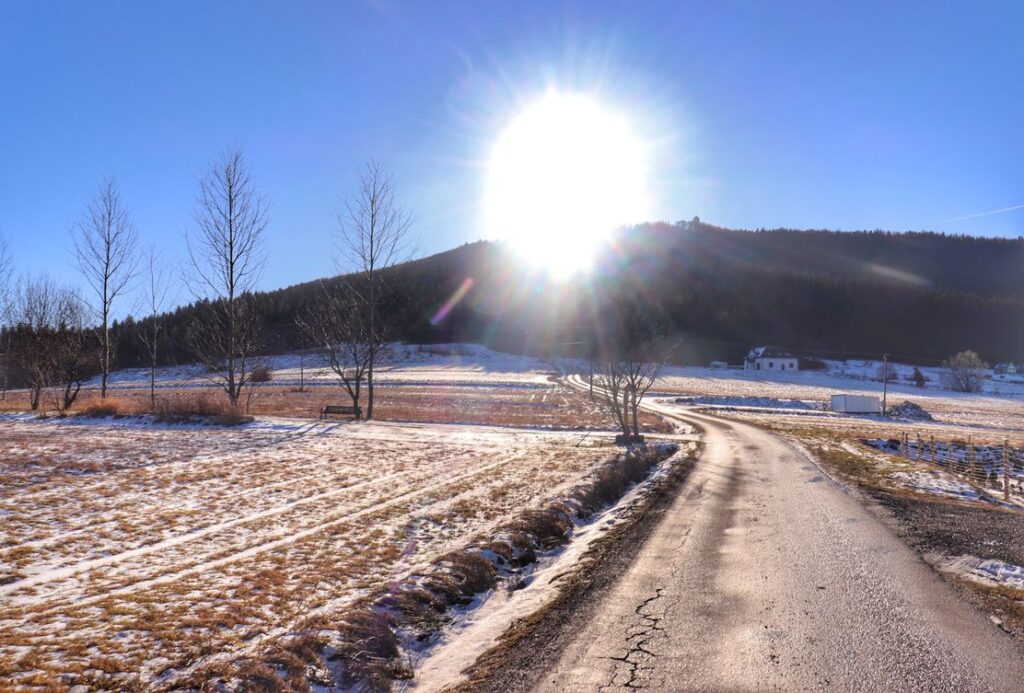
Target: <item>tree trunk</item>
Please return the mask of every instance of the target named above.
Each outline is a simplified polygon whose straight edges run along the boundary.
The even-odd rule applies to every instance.
[[[371,263],[370,276],[369,329],[370,349],[367,373],[367,405],[366,420],[373,420],[374,398],[374,388],[373,379],[375,360],[377,349],[377,336],[375,321],[375,314],[376,302],[374,269]]]
[[[104,312],[102,355],[101,397],[105,399],[107,394],[107,389],[110,365],[110,338],[107,312]]]
[[[66,385],[63,397],[63,406],[62,413],[67,411],[72,406],[76,399],[81,387],[80,382],[70,382]]]

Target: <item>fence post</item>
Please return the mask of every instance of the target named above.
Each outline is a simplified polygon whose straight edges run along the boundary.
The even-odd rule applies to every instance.
[[[1008,439],[1004,439],[1003,452],[1003,479],[1004,501],[1009,502],[1010,500],[1009,473],[1009,456]]]
[[[968,461],[968,470],[969,478],[973,481],[975,474],[974,456],[973,447],[972,437],[970,435],[968,438],[968,447],[967,451]]]
[[[937,463],[937,459],[935,438],[933,434],[930,438],[931,461],[933,464]]]

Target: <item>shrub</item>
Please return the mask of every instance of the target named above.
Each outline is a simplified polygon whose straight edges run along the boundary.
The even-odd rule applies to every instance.
[[[271,382],[273,378],[273,371],[266,365],[261,364],[254,367],[251,372],[250,381],[254,383],[264,383]]]
[[[963,351],[946,360],[943,364],[945,370],[943,376],[945,385],[955,391],[972,393],[981,391],[983,381],[987,376],[988,364],[982,360],[978,354],[972,351]]]

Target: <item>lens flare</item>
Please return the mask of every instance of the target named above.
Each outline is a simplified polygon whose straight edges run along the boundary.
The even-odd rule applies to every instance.
[[[464,298],[473,286],[475,282],[472,277],[467,277],[439,309],[430,320],[431,325],[437,326],[443,322],[450,313]]]

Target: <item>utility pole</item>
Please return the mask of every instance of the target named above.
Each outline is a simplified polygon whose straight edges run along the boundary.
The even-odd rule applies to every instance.
[[[888,362],[889,354],[883,354],[883,367],[882,371],[883,385],[883,391],[882,414],[885,415],[887,408],[887,386],[889,374],[887,362]]]

